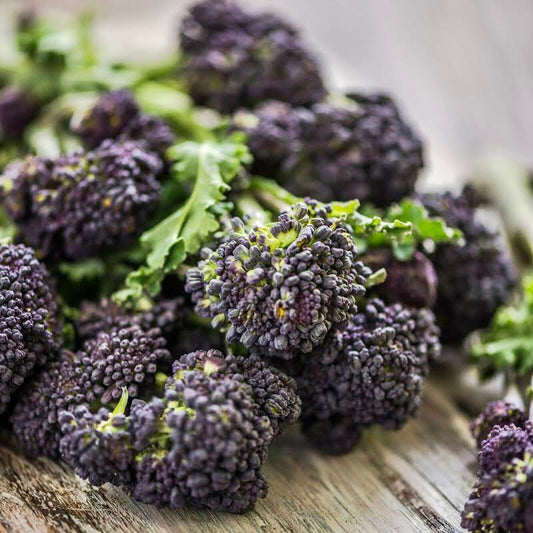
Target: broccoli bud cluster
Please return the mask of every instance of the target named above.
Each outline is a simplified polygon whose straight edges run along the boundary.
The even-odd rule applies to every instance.
[[[96,149],[105,139],[111,139],[121,141],[131,140],[139,142],[148,150],[163,156],[166,149],[174,142],[175,138],[169,126],[159,119],[142,113],[130,91],[123,89],[102,94],[92,108],[88,110],[73,128],[74,133],[80,137],[87,149]]]
[[[158,328],[142,329],[138,324],[127,327],[102,331],[85,343],[82,349],[74,353],[63,351],[60,358],[46,366],[39,375],[22,390],[16,403],[11,418],[13,430],[25,452],[31,456],[46,455],[53,458],[58,458],[60,435],[58,420],[59,413],[64,410],[72,410],[78,406],[107,406],[117,403],[124,388],[134,399],[150,384],[154,381],[156,372],[170,363],[170,354],[165,347],[166,343]]]
[[[325,452],[341,453],[349,450],[358,440],[362,427],[378,424],[390,429],[398,429],[417,413],[420,403],[424,376],[428,373],[428,362],[440,355],[440,344],[433,314],[428,309],[408,309],[399,304],[386,306],[381,300],[373,299],[368,302],[364,311],[356,315],[346,328],[334,330],[325,344],[304,361],[303,368],[297,372],[298,391],[302,401],[302,421],[304,433]],[[332,437],[341,438],[337,441],[319,436],[322,431]]]
[[[0,249],[0,414],[5,410],[15,392],[33,372],[35,368],[43,365],[55,356],[61,345],[61,327],[55,297],[46,268],[37,260],[33,250],[23,245],[1,244]]]
[[[253,227],[251,231],[246,231],[241,221],[234,220],[235,229],[231,237],[220,245],[216,251],[205,250],[205,257],[197,267],[188,271],[186,290],[192,294],[198,314],[212,319],[213,327],[225,330],[227,342],[240,342],[252,352],[289,360],[299,353],[307,353],[320,344],[332,327],[345,325],[357,310],[356,298],[365,293],[365,283],[371,271],[357,260],[353,240],[341,220],[328,218],[328,207],[318,209],[314,204],[302,203],[279,216],[275,223]]]
[[[255,172],[278,180],[290,191],[299,196],[309,196],[324,201],[357,199],[371,202],[377,205],[387,205],[412,193],[420,170],[423,166],[423,149],[421,140],[409,125],[405,122],[391,97],[381,94],[366,95],[353,93],[347,96],[344,105],[317,103],[309,109],[292,107],[281,102],[266,102],[253,112],[239,111],[234,118],[234,127],[246,131],[249,136],[249,145],[255,160]]]
[[[0,132],[4,137],[12,139],[20,137],[37,112],[37,107],[35,102],[31,95],[27,92],[12,86],[9,86],[0,91]]]
[[[245,512],[257,499],[266,496],[267,484],[261,471],[270,444],[280,428],[299,417],[299,405],[295,384],[257,358],[226,356],[214,350],[207,352],[199,351],[183,356],[174,363],[171,376],[166,383],[164,393],[148,402],[133,400],[128,416],[124,415],[125,405],[110,412],[103,409],[94,415],[85,407],[60,414],[63,436],[61,447],[63,457],[76,468],[78,474],[96,484],[111,482],[128,488],[137,500],[161,506],[181,507],[185,504],[233,512]],[[288,386],[284,394],[280,394],[280,385]]]
[[[463,231],[465,246],[461,247],[445,244],[439,246],[431,258],[438,276],[438,289],[436,311],[442,331],[442,338],[447,341],[459,341],[472,331],[488,325],[498,307],[507,302],[517,282],[517,274],[512,258],[499,233],[491,229],[478,218],[479,201],[474,191],[468,187],[458,196],[448,193],[423,194],[420,198],[431,216],[443,217],[447,224]]]
[[[506,402],[495,402],[488,405],[484,412],[476,420],[472,427],[474,437],[479,441],[483,433],[486,438],[479,443],[479,459],[480,467],[477,480],[462,513],[462,526],[469,531],[480,533],[497,531],[514,532],[533,531],[533,427],[525,414],[517,407]]]
[[[197,104],[212,107],[222,112],[231,112],[241,107],[253,107],[266,99],[276,99],[298,105],[308,105],[323,99],[325,91],[317,62],[302,42],[297,30],[273,14],[249,14],[232,2],[225,0],[203,0],[192,6],[181,27],[180,34],[181,48],[185,56],[184,74],[191,95]]]
[[[132,141],[114,142],[105,140],[95,151],[80,152],[53,160],[40,157],[29,157],[23,162],[10,164],[2,179],[4,206],[9,217],[16,223],[23,241],[37,250],[45,257],[56,257],[75,260],[94,256],[107,249],[121,249],[131,244],[144,228],[151,213],[158,204],[160,186],[157,180],[162,164],[159,158]]]
[[[80,315],[75,324],[78,338],[84,341],[94,338],[99,332],[118,327],[127,327],[135,324],[144,329],[159,328],[166,341],[168,350],[173,354],[182,354],[197,350],[221,349],[223,345],[223,338],[220,333],[201,321],[196,317],[190,318],[193,313],[192,304],[180,295],[170,298],[159,298],[150,309],[135,313],[129,312],[111,300],[105,298],[98,302],[82,302]]]

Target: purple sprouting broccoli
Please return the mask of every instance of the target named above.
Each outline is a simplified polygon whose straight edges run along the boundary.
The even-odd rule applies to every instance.
[[[46,268],[37,260],[33,250],[23,245],[4,244],[0,246],[0,413],[4,412],[9,404],[13,395],[36,369],[55,357],[61,346],[61,324],[54,292]]]
[[[85,342],[83,348],[75,353],[63,351],[59,359],[51,362],[30,382],[20,391],[11,416],[13,430],[24,452],[31,456],[43,455],[54,458],[58,457],[61,434],[58,420],[60,411],[70,411],[82,405],[94,410],[101,406],[108,407],[118,403],[124,387],[132,398],[137,397],[154,383],[157,371],[166,370],[170,364],[171,358],[159,328],[143,329],[137,324],[126,327],[119,327],[101,331],[93,338]]]
[[[273,14],[249,14],[233,2],[225,0],[203,0],[193,5],[183,21],[180,32],[180,44],[185,57],[184,74],[191,95],[197,104],[212,107],[224,113],[231,112],[241,107],[252,108],[269,98],[305,106],[322,100],[326,93],[317,62],[304,45],[297,31],[283,20]]]
[[[75,325],[79,340],[84,341],[95,337],[100,331],[115,327],[125,327],[136,324],[144,329],[159,328],[167,343],[168,350],[173,354],[180,354],[189,353],[196,350],[222,349],[224,344],[222,335],[194,314],[192,305],[185,296],[175,296],[171,298],[159,298],[151,308],[137,313],[129,312],[111,300],[103,298],[99,303],[85,302],[81,305],[81,313]]]
[[[37,105],[30,93],[12,86],[8,86],[0,91],[0,134],[6,138],[11,139],[18,139],[23,133],[28,125],[35,116],[37,111]]]
[[[266,102],[253,111],[240,111],[234,115],[233,128],[244,130],[248,135],[250,148],[254,157],[254,171],[277,180],[291,192],[299,196],[309,196],[324,201],[357,199],[374,203],[379,206],[385,206],[413,193],[418,175],[423,166],[423,145],[415,131],[405,122],[393,100],[389,96],[381,94],[366,95],[353,93],[346,97],[343,104],[317,103],[309,109],[290,106],[281,102]]]
[[[376,248],[365,253],[359,258],[374,271],[385,268],[387,275],[385,282],[375,288],[376,294],[387,303],[398,303],[419,308],[432,308],[436,302],[438,281],[434,266],[428,258],[420,252],[416,251],[411,259],[405,261],[401,261],[395,258],[391,250],[383,248]]]
[[[79,404],[71,412],[64,410],[60,412],[59,419],[62,437],[61,446],[59,451],[62,459],[69,464],[75,464],[78,475],[92,484],[99,486],[106,482],[110,482],[118,486],[132,486],[134,470],[134,453],[130,445],[130,435],[126,428],[126,419],[123,413],[128,397],[126,393],[111,413],[105,408],[101,408],[94,414],[87,405]]]
[[[94,151],[77,153],[54,160],[38,157],[30,157],[20,163],[14,163],[7,168],[1,182],[5,210],[9,217],[16,223],[23,241],[37,250],[45,257],[75,260],[94,256],[105,250],[118,250],[129,246],[145,227],[150,215],[158,203],[160,186],[157,177],[162,167],[161,159],[131,141],[119,142],[105,141]]]
[[[246,383],[251,387],[254,399],[263,415],[269,419],[275,435],[281,434],[287,426],[297,421],[300,415],[301,407],[300,399],[297,394],[295,380],[255,355],[241,356],[228,355],[224,356],[219,350],[197,350],[181,357],[174,365],[172,374],[200,368],[214,377],[225,376],[232,378],[238,375],[242,375]]]
[[[256,500],[266,495],[267,484],[261,471],[270,444],[280,428],[297,417],[299,403],[294,382],[279,378],[277,371],[269,371],[265,363],[256,358],[247,360],[213,351],[205,352],[199,351],[184,356],[175,362],[164,392],[148,402],[134,399],[125,417],[126,405],[107,413],[103,410],[94,415],[85,408],[62,413],[61,418],[64,436],[61,443],[62,454],[81,476],[100,484],[108,481],[128,488],[136,500],[161,506],[179,507],[186,505],[239,513],[248,510]],[[280,396],[277,384],[289,384],[287,394]],[[287,399],[294,404],[291,409],[285,405]]]
[[[332,453],[346,452],[357,442],[362,428],[376,424],[381,425],[388,429],[399,429],[417,412],[420,405],[424,377],[428,374],[428,362],[440,355],[440,346],[438,333],[433,314],[428,309],[408,309],[399,304],[386,305],[380,300],[374,299],[367,302],[365,309],[354,317],[346,327],[332,331],[323,345],[305,359],[303,366],[295,372],[298,389],[302,402],[302,418],[303,430],[316,444],[320,426],[333,434],[342,435],[341,443],[318,438],[318,445],[324,451]]]
[[[170,128],[160,119],[143,114],[130,91],[123,89],[104,93],[97,101],[82,117],[80,121],[73,126],[74,133],[80,137],[87,149],[95,149],[106,139],[122,141],[131,140],[141,143],[145,149],[152,151],[162,156],[168,147],[174,142],[175,138]]]
[[[517,282],[517,273],[512,258],[499,233],[489,228],[478,216],[479,199],[473,190],[467,187],[459,196],[448,193],[421,194],[420,199],[431,216],[441,216],[448,225],[460,229],[464,236],[465,246],[439,245],[431,258],[438,276],[438,289],[436,311],[442,331],[443,340],[450,342],[460,341],[470,332],[487,326],[498,308],[507,302]]]
[[[309,442],[318,450],[329,455],[341,455],[350,452],[359,442],[363,433],[363,427],[354,422],[350,415],[334,415],[325,419],[309,415],[302,419],[302,432]]]
[[[525,427],[528,417],[521,408],[514,404],[503,400],[500,400],[488,403],[484,410],[470,425],[470,430],[476,441],[478,448],[481,447],[482,442],[486,439],[495,426],[501,426],[514,425],[521,428]]]
[[[461,526],[476,533],[495,532],[508,532],[513,533],[533,531],[533,426],[524,413],[514,405],[503,402],[494,402],[486,407],[484,413],[472,424],[472,433],[478,442],[480,468],[471,494],[463,509]],[[485,438],[480,442],[484,434]]]
[[[224,331],[228,342],[239,342],[254,353],[285,359],[289,359],[301,353],[308,353],[321,344],[331,328],[344,326],[357,311],[356,299],[365,293],[365,284],[372,271],[356,260],[355,246],[351,236],[340,219],[328,218],[329,206],[321,207],[310,202],[298,204],[280,215],[275,223],[255,226],[248,232],[240,220],[234,220],[234,232],[215,251],[204,249],[204,258],[197,267],[188,271],[186,289],[190,293],[200,315],[211,319],[214,328]]]

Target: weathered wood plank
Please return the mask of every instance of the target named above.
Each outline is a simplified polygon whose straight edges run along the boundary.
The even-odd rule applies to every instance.
[[[43,459],[30,461],[17,454],[12,443],[6,442],[0,447],[0,526],[10,533],[27,532],[110,532],[127,530],[141,533],[176,531],[205,533],[225,531],[240,533],[272,531],[287,532],[334,532],[343,531],[369,533],[396,532],[437,532],[448,533],[459,531],[460,510],[469,492],[475,468],[475,459],[465,417],[453,406],[438,387],[429,385],[421,415],[398,433],[374,429],[365,435],[360,446],[350,455],[339,457],[324,457],[308,447],[296,428],[278,441],[271,451],[266,470],[271,493],[248,514],[239,516],[187,509],[177,511],[161,510],[134,502],[122,491],[110,486],[94,488],[76,477],[68,467]]]

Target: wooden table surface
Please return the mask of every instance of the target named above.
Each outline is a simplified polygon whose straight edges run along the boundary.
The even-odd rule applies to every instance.
[[[450,533],[459,531],[460,511],[470,491],[476,465],[467,419],[457,410],[439,387],[430,384],[425,391],[424,403],[420,416],[397,433],[377,429],[369,430],[356,450],[342,457],[326,457],[309,448],[296,427],[278,440],[271,449],[265,470],[270,486],[269,495],[244,516],[193,510],[161,510],[132,501],[123,491],[110,486],[94,488],[78,478],[66,466],[44,459],[29,461],[17,454],[9,443],[0,444],[0,531],[15,532],[108,532],[127,531],[131,533],[189,532],[207,533],[296,532],[331,532],[388,533],[433,532]]]

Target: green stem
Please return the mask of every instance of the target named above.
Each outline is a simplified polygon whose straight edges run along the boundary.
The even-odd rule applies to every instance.
[[[235,202],[236,206],[236,210],[239,217],[245,219],[246,223],[257,224],[265,224],[271,222],[271,216],[254,197],[251,193],[242,193]]]
[[[257,200],[268,208],[273,210],[279,213],[292,205],[301,201],[301,198],[296,197],[280,186],[275,181],[257,176],[250,177],[250,192],[254,195]]]
[[[500,210],[506,227],[511,237],[528,264],[533,264],[533,225],[531,221],[533,210],[533,192],[530,174],[526,168],[511,160],[500,156],[494,156],[477,170],[474,180],[488,195]]]

